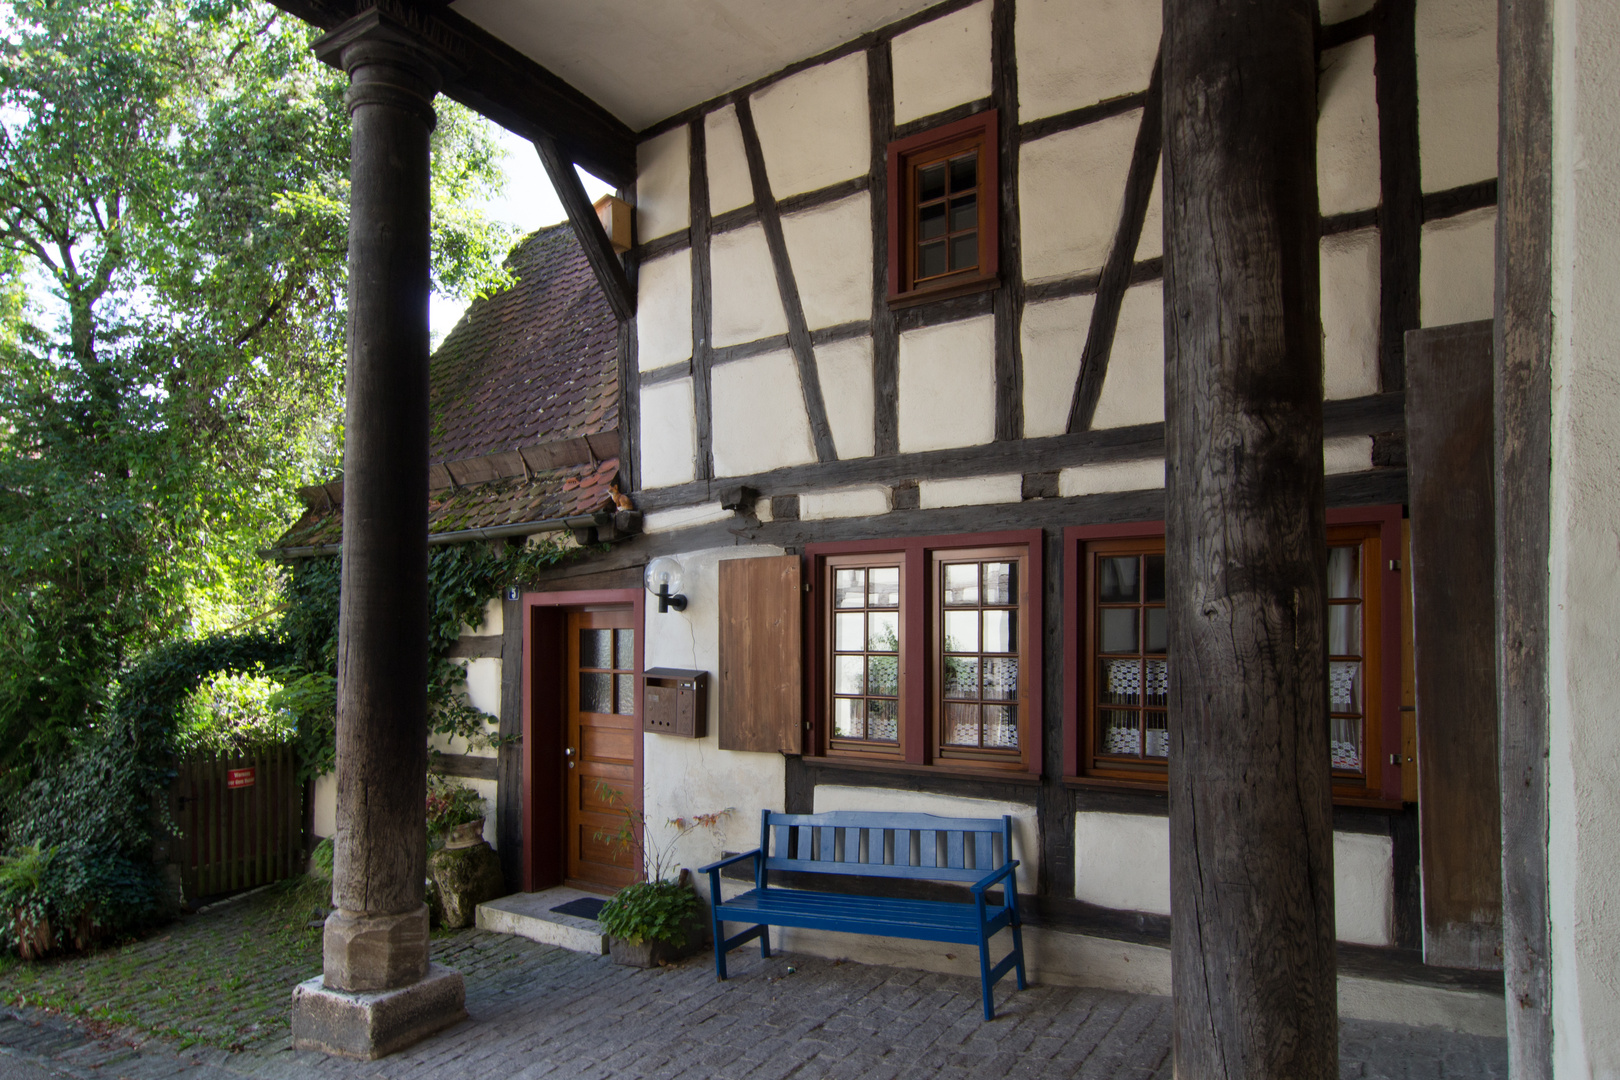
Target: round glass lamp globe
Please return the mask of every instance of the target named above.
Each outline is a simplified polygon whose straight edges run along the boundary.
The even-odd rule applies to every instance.
[[[667,595],[673,596],[681,593],[683,589],[682,566],[673,558],[664,556],[653,559],[647,564],[645,572],[645,582],[647,590],[654,595],[659,594],[662,586],[667,586]]]

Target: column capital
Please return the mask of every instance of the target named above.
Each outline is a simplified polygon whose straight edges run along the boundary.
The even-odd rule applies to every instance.
[[[347,71],[352,82],[345,96],[350,113],[362,105],[389,105],[418,114],[431,128],[435,121],[431,103],[446,79],[460,75],[443,50],[400,15],[381,5],[365,10],[316,40],[311,47],[320,61]]]

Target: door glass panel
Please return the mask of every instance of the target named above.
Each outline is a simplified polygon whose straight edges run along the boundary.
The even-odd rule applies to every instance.
[[[580,634],[580,667],[609,669],[613,668],[612,631],[605,629],[581,629]]]
[[[580,676],[580,707],[583,712],[610,714],[614,711],[613,706],[612,676],[606,673],[582,672]]]
[[[616,712],[620,715],[634,715],[634,676],[627,674],[618,674],[614,676],[616,702]]]
[[[615,630],[615,660],[614,667],[621,670],[633,671],[635,667],[634,658],[634,630],[628,629]]]

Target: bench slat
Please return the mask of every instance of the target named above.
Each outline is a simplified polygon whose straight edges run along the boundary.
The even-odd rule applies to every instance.
[[[765,864],[768,871],[835,874],[899,879],[974,883],[991,873],[991,869],[935,867],[860,863],[832,863],[816,860],[780,859],[770,856]]]
[[[772,825],[873,827],[874,819],[881,819],[885,828],[904,829],[922,829],[1001,832],[1003,821],[998,818],[954,818],[922,813],[895,813],[864,811],[830,811],[820,814],[805,814],[801,815],[772,813],[770,818]]]
[[[947,866],[954,868],[962,868],[966,865],[964,857],[964,833],[953,831],[947,834]]]

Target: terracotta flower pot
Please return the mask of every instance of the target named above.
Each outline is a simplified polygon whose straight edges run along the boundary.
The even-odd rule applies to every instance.
[[[480,817],[475,820],[451,827],[443,847],[453,850],[473,847],[483,842],[484,818]]]

